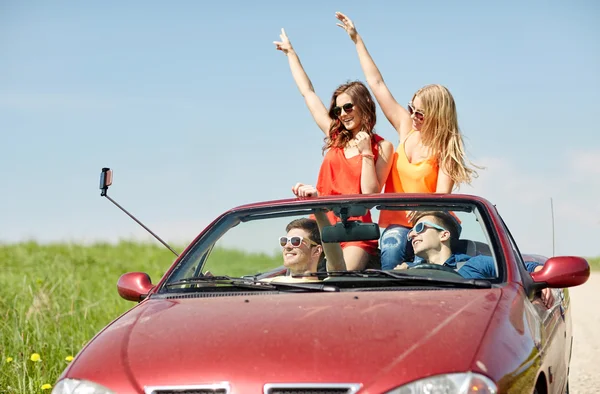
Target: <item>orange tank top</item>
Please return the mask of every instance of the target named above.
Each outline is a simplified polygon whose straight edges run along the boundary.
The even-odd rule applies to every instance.
[[[439,166],[437,159],[434,156],[415,163],[410,163],[405,151],[405,142],[413,131],[411,130],[409,134],[399,146],[394,154],[392,161],[392,167],[385,185],[384,193],[435,193],[437,185]],[[379,220],[379,226],[385,228],[392,224],[401,225],[405,227],[412,227],[404,211],[382,211]]]

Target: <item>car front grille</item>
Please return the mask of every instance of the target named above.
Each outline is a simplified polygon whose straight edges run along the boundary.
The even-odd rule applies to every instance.
[[[225,394],[228,392],[224,389],[190,389],[192,390],[186,389],[180,389],[182,390],[176,389],[177,390],[169,389],[164,390],[160,389],[158,390],[154,390],[148,393],[153,394]]]
[[[282,384],[265,384],[263,394],[355,394],[359,389],[361,384],[345,383],[336,384],[324,383],[294,383]],[[218,384],[186,386],[163,386],[145,387],[145,394],[230,394],[230,387],[228,383],[220,383]]]
[[[163,386],[145,387],[145,394],[228,394],[230,391],[230,387],[228,383],[220,383],[216,384],[203,385],[183,386]]]
[[[267,384],[264,388],[264,394],[354,394],[359,390],[360,386],[359,384],[346,383],[336,384],[325,384],[321,383],[307,384],[308,383],[296,384]]]
[[[293,389],[287,388],[285,389],[273,389],[267,392],[270,394],[348,394],[349,390],[338,388],[340,389],[333,388],[329,389],[319,388],[310,389],[306,388]]]

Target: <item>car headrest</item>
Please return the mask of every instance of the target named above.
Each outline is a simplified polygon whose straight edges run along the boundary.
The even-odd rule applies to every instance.
[[[466,254],[470,256],[484,255],[491,256],[491,251],[488,245],[482,242],[465,239],[461,239],[457,241],[455,248],[455,254]]]

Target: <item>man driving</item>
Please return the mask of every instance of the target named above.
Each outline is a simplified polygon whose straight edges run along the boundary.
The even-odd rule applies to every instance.
[[[441,211],[418,212],[413,219],[414,227],[408,232],[408,239],[412,245],[416,256],[423,258],[426,263],[441,265],[455,269],[462,277],[470,279],[496,278],[496,269],[493,258],[485,255],[471,256],[464,254],[454,253],[459,236],[459,228],[456,220],[448,213]],[[527,271],[531,273],[542,269],[543,265],[537,262],[525,262]],[[414,267],[420,263],[407,263],[408,268]]]
[[[442,265],[453,269],[464,278],[475,279],[496,278],[496,269],[493,258],[485,255],[471,256],[464,254],[454,253],[459,236],[459,228],[458,223],[452,215],[442,211],[418,212],[413,219],[414,227],[408,232],[408,238],[412,245],[416,256],[420,257],[425,260],[425,263]],[[541,295],[542,301],[549,308],[554,302],[554,297],[550,288],[544,288]],[[525,265],[528,272],[532,273],[542,269],[544,265],[537,262],[526,261]],[[407,262],[395,268],[411,268],[424,262],[419,261],[415,263]]]

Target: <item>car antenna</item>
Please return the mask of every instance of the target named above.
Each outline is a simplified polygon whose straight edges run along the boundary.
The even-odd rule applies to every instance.
[[[555,254],[555,221],[554,217],[553,200],[551,196],[550,198],[551,215],[552,223],[552,255],[554,258]]]
[[[177,252],[158,236],[131,214],[110,197],[108,196],[107,192],[108,188],[112,183],[112,170],[109,168],[103,168],[100,177],[100,184],[101,196],[105,197],[119,208],[135,221],[152,235],[166,247],[177,256],[179,256]]]

